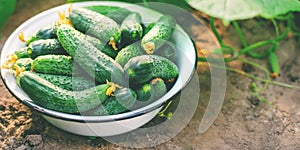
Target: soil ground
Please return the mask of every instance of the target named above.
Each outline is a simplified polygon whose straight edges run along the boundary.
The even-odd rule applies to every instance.
[[[299,89],[292,89],[271,85],[262,94],[271,104],[260,103],[255,97],[251,96],[250,84],[254,81],[246,77],[235,73],[227,72],[227,87],[225,100],[222,109],[213,125],[203,134],[198,134],[199,118],[203,115],[209,94],[210,83],[205,79],[209,78],[209,73],[198,71],[201,87],[200,102],[197,110],[193,118],[189,123],[176,137],[165,143],[146,149],[272,149],[291,149],[289,150],[300,149],[300,100]],[[31,110],[16,100],[6,89],[2,82],[0,82],[0,148],[5,149],[100,149],[127,149],[107,142],[101,138],[94,139],[71,134],[58,129],[47,122],[36,112]],[[280,58],[281,76],[275,80],[296,86],[300,86],[300,59],[299,43],[294,36],[290,36],[283,40],[277,53]],[[6,39],[13,31],[18,26],[23,22],[38,13],[47,9],[64,3],[66,1],[60,0],[46,0],[42,1],[36,0],[23,0],[18,2],[16,11],[2,30],[3,37],[0,42],[0,50]],[[242,29],[250,43],[269,38],[275,34],[271,24],[256,19],[241,22]],[[219,27],[225,42],[237,48],[242,46],[232,27],[225,28],[220,25]],[[261,77],[265,77],[262,71],[246,65],[240,67],[250,73]],[[268,60],[253,60],[267,67]],[[196,27],[193,27],[193,32],[201,37]],[[262,83],[255,81],[260,87]],[[257,26],[263,26],[258,29]]]

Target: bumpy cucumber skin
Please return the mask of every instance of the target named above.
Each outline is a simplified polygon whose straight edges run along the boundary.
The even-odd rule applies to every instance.
[[[91,35],[104,41],[105,42],[109,42],[111,38],[114,38],[114,41],[118,41],[120,38],[121,33],[119,27],[119,25],[113,20],[101,14],[82,8],[73,8],[69,16],[70,19],[74,27],[80,31],[86,34]]]
[[[167,88],[163,80],[159,79],[153,79],[158,81],[154,82],[152,81],[151,83],[143,85],[141,89],[139,89],[136,91],[137,95],[137,100],[140,101],[151,101],[156,100],[163,96],[167,91]]]
[[[63,48],[57,39],[47,39],[45,40],[38,40],[33,42],[28,46],[28,50],[27,51],[30,58],[34,59],[39,56],[44,55],[51,55],[49,54],[56,55],[67,55],[67,53]]]
[[[33,61],[31,58],[20,58],[22,59],[18,59],[14,64],[12,67],[13,70],[16,70],[16,66],[18,66],[20,68],[24,68],[26,72],[27,71],[30,71],[31,69],[31,65]]]
[[[99,13],[108,17],[112,19],[118,23],[121,24],[124,19],[129,15],[131,11],[127,10],[129,9],[122,8],[115,6],[109,6],[100,5],[96,6],[88,6],[83,8],[85,8],[95,12]]]
[[[141,42],[142,46],[144,49],[148,54],[152,54],[158,49],[168,40],[171,38],[173,31],[176,25],[176,22],[172,16],[165,15],[161,17],[160,17],[158,21],[156,23],[147,34],[143,37]]]
[[[120,89],[117,89],[117,91],[115,91],[114,96],[110,97],[99,107],[90,113],[87,114],[90,115],[95,116],[108,115],[113,115],[118,114],[124,112],[128,110],[135,104],[137,97],[137,96],[135,93],[135,92],[128,88],[124,88]]]
[[[23,47],[25,48],[22,48],[18,50],[17,50],[14,52],[15,54],[18,58],[18,59],[23,58],[28,58],[29,57],[28,54],[28,47]]]
[[[178,74],[178,68],[174,63],[167,59],[160,56],[154,55],[143,55],[132,58],[128,61],[124,67],[125,72],[129,75],[129,80],[134,83],[144,83],[152,79],[153,78],[161,78],[165,80],[168,80],[177,78]]]
[[[94,46],[99,50],[105,54],[111,57],[111,58],[115,58],[118,53],[118,51],[114,50],[109,46],[105,43],[98,39],[91,36],[82,34],[82,38],[93,45]]]
[[[121,30],[121,41],[122,45],[127,45],[135,42],[141,39],[143,35],[143,29],[141,24],[142,20],[142,18],[140,14],[136,12],[132,12],[134,13],[129,14],[123,21],[120,28]]]
[[[58,30],[57,34],[59,40],[64,48],[74,59],[90,76],[94,77],[97,82],[102,83],[106,82],[106,80],[107,80],[120,85],[126,85],[124,77],[124,71],[121,65],[116,62],[110,57],[104,54],[91,44],[78,38],[80,33],[73,28],[69,26],[65,25],[62,25]]]
[[[120,50],[120,51],[117,56],[116,55],[115,61],[121,65],[122,66],[123,66],[132,58],[137,56],[144,55],[145,53],[140,44],[140,42],[136,42],[136,43],[131,44]]]
[[[35,73],[35,74],[44,79],[45,79],[55,85],[63,89],[71,91],[79,91],[88,89],[93,87],[94,85],[95,87],[95,83],[90,80],[87,79],[83,77],[76,77],[60,75],[45,74],[39,73]]]
[[[77,113],[91,109],[96,107],[102,103],[107,99],[106,91],[109,87],[109,84],[104,84],[96,86],[96,87],[81,91],[71,91],[65,90],[56,86],[52,84],[48,81],[31,72],[24,72],[17,76],[18,85],[22,88],[27,95],[37,104],[43,107],[53,110],[68,113]]]
[[[33,60],[32,65],[32,70],[34,70],[36,72],[49,74],[64,75],[69,75],[69,76],[73,74],[73,69],[74,63],[73,59],[69,56],[61,55],[42,55],[44,56],[40,56]],[[75,66],[74,69],[76,68]]]

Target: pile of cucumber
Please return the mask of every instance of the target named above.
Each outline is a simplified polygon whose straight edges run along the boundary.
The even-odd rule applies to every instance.
[[[171,39],[176,23],[172,16],[165,15],[159,18],[156,22],[146,25],[142,22],[142,18],[140,14],[136,12],[132,12],[124,8],[112,6],[89,6],[80,8],[72,8],[70,13],[65,19],[72,24],[65,24],[56,22],[50,25],[40,29],[26,41],[26,47],[20,49],[14,52],[14,56],[16,60],[11,67],[16,73],[17,79],[17,83],[32,100],[37,104],[49,109],[72,114],[97,115],[112,115],[128,111],[143,106],[140,104],[148,104],[163,96],[172,87],[178,76],[178,68],[176,65],[176,49],[167,41]]]

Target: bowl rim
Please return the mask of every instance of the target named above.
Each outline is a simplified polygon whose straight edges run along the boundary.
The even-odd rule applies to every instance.
[[[43,107],[36,104],[30,100],[20,98],[11,90],[7,84],[7,79],[3,78],[2,71],[2,67],[0,72],[1,78],[6,88],[17,100],[24,104],[28,107],[35,110],[43,115],[47,115],[47,116],[62,120],[83,123],[93,123],[108,122],[124,120],[129,119],[140,116],[153,111],[165,105],[171,98],[175,96],[179,93],[188,85],[196,71],[197,67],[197,58],[198,56],[196,46],[194,41],[188,36],[191,43],[194,49],[193,51],[195,56],[194,65],[192,69],[191,73],[188,78],[181,86],[177,91],[172,94],[166,95],[155,101],[155,105],[151,106],[154,102],[148,105],[142,107],[135,110],[114,115],[98,116],[87,116],[75,114],[70,114],[49,109]],[[146,9],[162,14],[155,10],[151,9],[138,5],[124,2],[102,1],[96,1],[92,2],[86,1],[88,2],[77,2],[76,4],[87,4],[94,5],[105,5],[114,4],[111,6],[119,6],[121,5],[143,7],[141,8]],[[17,27],[4,44],[3,49],[7,43],[6,43],[15,32],[29,22],[37,18],[47,12],[69,4],[64,4],[46,10],[32,17]],[[185,31],[183,32],[188,35]],[[3,51],[1,51],[2,56]]]

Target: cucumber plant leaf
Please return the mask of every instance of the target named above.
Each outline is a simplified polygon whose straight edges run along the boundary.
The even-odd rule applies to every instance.
[[[300,1],[298,0],[186,0],[187,3],[194,8],[207,14],[214,17],[228,21],[247,19],[252,18],[256,16],[260,16],[268,19],[273,18],[279,15],[285,14],[292,11],[300,11]]]

